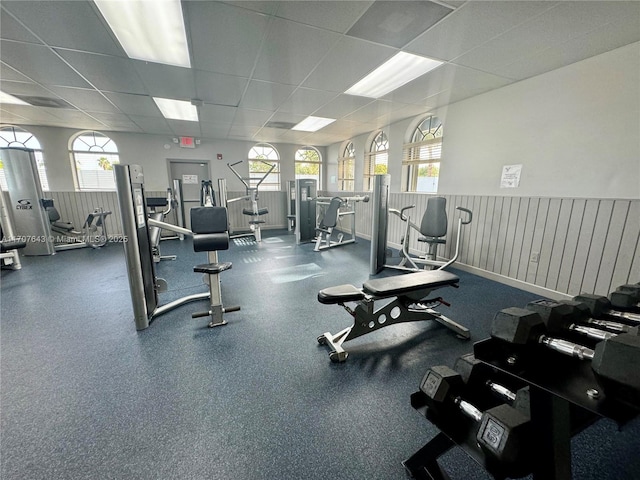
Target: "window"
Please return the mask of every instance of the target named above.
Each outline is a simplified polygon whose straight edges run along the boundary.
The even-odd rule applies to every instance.
[[[317,188],[321,190],[321,157],[319,151],[313,147],[307,146],[297,149],[295,156],[295,179],[315,179],[317,182]]]
[[[9,126],[0,128],[0,147],[10,147],[25,148],[34,150],[34,154],[36,162],[41,185],[44,191],[49,191],[49,186],[42,151],[40,143],[34,135],[27,131],[17,127]],[[4,173],[4,167],[0,158],[0,186],[5,192],[8,188]]]
[[[98,132],[90,131],[78,134],[72,141],[70,156],[74,166],[76,186],[81,191],[115,190],[115,180],[113,174],[113,165],[119,163],[119,157],[117,147],[110,138]]]
[[[250,180],[249,181],[250,187],[255,187],[261,179],[264,179],[259,188],[262,190],[269,190],[276,191],[280,190],[280,158],[278,152],[272,145],[266,144],[256,144],[249,152],[248,159]],[[264,177],[271,167],[272,164],[276,166],[269,175],[265,178]]]
[[[373,181],[375,175],[384,174],[388,174],[388,148],[389,146],[387,137],[381,130],[374,138],[370,145],[369,152],[365,155],[364,176],[364,189],[370,191],[373,189]]]
[[[348,143],[342,153],[342,156],[338,160],[338,189],[342,191],[354,191],[355,187],[354,178],[355,180],[355,149],[352,141]]]
[[[429,116],[422,121],[412,134],[411,142],[404,145],[403,156],[403,191],[412,192],[437,193],[438,183],[441,153],[443,130],[442,123],[437,117]]]

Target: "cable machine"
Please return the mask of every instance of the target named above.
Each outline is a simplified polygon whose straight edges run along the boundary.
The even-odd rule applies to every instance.
[[[242,213],[250,217],[249,223],[250,233],[242,234],[232,234],[230,238],[235,238],[249,236],[253,236],[257,242],[261,242],[261,224],[266,222],[259,217],[268,214],[268,208],[258,208],[259,188],[260,184],[267,178],[277,166],[261,160],[261,162],[268,166],[269,169],[254,187],[232,167],[243,162],[241,161],[231,164],[227,163],[227,165],[238,179],[245,185],[246,193],[244,196],[231,199],[227,199],[226,179],[218,179],[219,192],[222,206],[226,208],[229,204],[243,200],[248,200],[251,204],[251,209],[243,208]]]

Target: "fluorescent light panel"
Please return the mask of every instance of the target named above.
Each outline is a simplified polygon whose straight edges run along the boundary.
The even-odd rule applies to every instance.
[[[404,52],[400,52],[354,85],[345,92],[347,94],[375,98],[379,98],[441,65],[443,62],[424,57]]]
[[[0,104],[5,104],[26,105],[30,105],[30,104],[24,101],[4,92],[0,91]]]
[[[336,119],[321,117],[309,116],[300,122],[292,128],[292,130],[313,132],[317,131],[326,126],[336,121]]]
[[[198,121],[198,117],[197,108],[188,101],[184,101],[169,99],[153,97],[153,99],[157,105],[164,117],[168,119],[172,119],[190,121]]]
[[[181,4],[179,0],[143,1],[137,0],[94,0],[97,6],[127,54],[130,58],[147,61],[190,68],[191,67]]]

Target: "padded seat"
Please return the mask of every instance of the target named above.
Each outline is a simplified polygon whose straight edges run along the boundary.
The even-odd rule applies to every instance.
[[[269,213],[267,208],[261,208],[263,209],[259,209],[257,213],[253,213],[255,212],[252,210],[247,209],[243,209],[243,212],[241,212],[245,215],[252,216],[261,216]]]
[[[350,284],[338,285],[340,286],[329,287],[319,291],[317,298],[320,303],[327,304],[335,304],[352,301],[358,301],[363,299],[365,295],[361,290]]]
[[[198,273],[213,274],[218,274],[224,271],[232,268],[232,262],[221,262],[219,263],[200,264],[194,267],[194,272]]]
[[[424,271],[370,280],[363,284],[363,290],[370,295],[381,298],[406,295],[412,292],[427,289],[433,289],[450,285],[456,285],[459,281],[459,277],[449,272],[440,270],[433,270],[431,271]]]
[[[8,240],[0,242],[0,252],[3,253],[13,250],[25,248],[27,244],[25,241],[13,240]]]

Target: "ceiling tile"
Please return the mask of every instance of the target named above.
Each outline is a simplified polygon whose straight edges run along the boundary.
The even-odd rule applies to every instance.
[[[36,123],[42,122],[46,125],[59,121],[59,118],[49,113],[47,109],[40,107],[35,107],[27,105],[20,105],[2,104],[2,110],[11,114],[26,118],[30,121]]]
[[[0,51],[2,55],[3,62],[9,64],[13,68],[32,80],[45,85],[60,85],[87,88],[91,86],[79,75],[75,72],[62,60],[47,47],[38,45],[12,42],[3,40],[0,43]]]
[[[267,16],[248,10],[221,3],[213,2],[192,1],[184,4],[189,25],[191,41],[192,63],[193,68],[220,73],[248,77],[252,71],[268,22]]]
[[[554,2],[544,1],[485,1],[480,2],[468,2],[411,42],[406,46],[405,51],[443,60],[450,60],[484,43],[500,34],[554,6]]]
[[[9,65],[3,62],[0,62],[0,79],[9,81],[26,82],[31,83],[31,80],[27,77],[9,66]]]
[[[136,115],[129,115],[129,119],[137,125],[143,132],[151,134],[174,134],[164,118],[156,117],[151,117]]]
[[[131,129],[131,131],[142,131],[128,116],[120,113],[113,113],[91,112],[90,115],[106,125],[111,129],[116,130],[124,130]]]
[[[345,33],[374,2],[372,1],[321,1],[279,1],[276,16],[301,23],[318,27],[342,33]]]
[[[261,51],[254,73],[256,79],[286,84],[297,85],[302,82],[340,37],[338,34],[276,18],[271,24],[268,36]]]
[[[392,48],[374,44],[362,40],[344,36],[331,50],[302,84],[307,87],[328,90],[336,92],[344,92],[373,70],[393,56],[397,51]]]
[[[258,126],[232,125],[228,133],[229,138],[233,138],[250,139],[262,128]]]
[[[577,62],[635,42],[640,39],[640,10],[637,16],[631,15],[623,19],[609,23],[590,31],[586,34],[541,51],[531,52],[522,56],[515,62],[496,68],[495,73],[518,80],[527,78]]]
[[[194,122],[177,120],[167,120],[167,122],[174,134],[178,136],[186,136],[201,137],[201,132],[200,127],[198,122]]]
[[[243,93],[246,87],[248,80],[245,78],[196,70],[195,73],[196,98],[200,99],[207,103],[219,105],[234,106],[238,106]]]
[[[64,126],[70,124],[74,125],[76,128],[97,129],[104,129],[109,127],[93,115],[78,110],[43,108],[43,110],[47,110],[51,115],[57,117],[57,122],[54,122],[59,126]]]
[[[233,122],[234,126],[244,125],[249,126],[260,126],[264,125],[267,120],[271,117],[273,113],[269,111],[266,111],[250,109],[238,108]]]
[[[347,35],[398,48],[403,47],[417,36],[451,13],[452,9],[430,1],[379,1],[375,2],[349,30]]]
[[[7,124],[25,124],[29,122],[27,118],[5,110],[0,109],[0,123]]]
[[[0,12],[0,38],[31,43],[43,43],[31,33],[13,17],[14,16],[6,11],[12,11],[12,8],[28,2],[20,1],[3,1],[0,7],[4,7]]]
[[[293,113],[301,115],[309,115],[336,97],[336,94],[332,92],[327,92],[320,90],[315,90],[304,88],[298,88],[288,99],[283,102],[278,110],[280,112],[284,112]]]
[[[375,100],[369,104],[344,117],[344,120],[362,122],[366,122],[372,119],[376,119],[382,115],[390,113],[393,109],[392,102],[385,100]]]
[[[235,107],[205,104],[199,108],[199,117],[201,121],[205,122],[221,124],[230,124],[233,120],[238,109]]]
[[[57,99],[57,95],[49,90],[37,84],[29,82],[17,82],[1,80],[0,83],[0,91],[13,95],[17,95],[38,96]]]
[[[58,53],[83,76],[97,88],[105,91],[141,94],[147,93],[142,82],[139,77],[132,60],[119,57],[114,57],[60,49],[56,49]],[[58,85],[73,86],[63,83],[53,83]]]
[[[195,84],[194,73],[192,69],[155,63],[136,60],[130,60],[138,74],[144,86],[146,93],[154,97],[188,100],[195,98]]]
[[[313,112],[314,115],[324,117],[340,119],[353,112],[375,101],[369,98],[341,94],[317,110]]]
[[[118,107],[121,112],[128,114],[163,118],[159,109],[151,97],[147,95],[139,95],[120,93],[104,92],[105,96]]]
[[[251,80],[240,103],[240,107],[263,110],[276,110],[286,98],[288,98],[294,91],[296,87],[288,85],[255,80]]]
[[[253,1],[249,0],[231,0],[223,2],[235,7],[243,8],[268,15],[274,14],[276,11],[280,2],[279,1],[257,0]],[[189,1],[195,1],[193,0],[186,0]],[[194,0],[197,1],[202,1],[200,0]]]
[[[477,94],[512,83],[513,80],[476,70],[451,64],[446,64],[434,70],[387,95],[384,99],[396,101],[403,103],[425,105],[430,97],[444,91],[457,92],[458,96],[466,97]]]
[[[87,111],[99,112],[120,113],[119,109],[115,106],[96,90],[51,86],[53,87],[48,87],[61,98],[72,104],[76,108]]]
[[[97,10],[91,2],[83,1],[56,0],[40,2],[28,1],[18,1],[2,2],[5,7],[31,30],[35,32],[47,45],[75,49],[80,49],[84,51],[120,56],[126,55]]]
[[[230,128],[230,124],[219,124],[203,122],[200,122],[201,130],[203,137],[216,138],[225,138],[228,133]]]
[[[552,8],[501,35],[464,55],[455,59],[455,63],[488,71],[517,61],[525,54],[539,52],[583,35],[609,22],[617,15],[626,13],[633,18],[640,15],[640,3],[636,2],[616,4],[619,2],[596,2],[582,2],[578,8],[571,2],[561,2]]]

